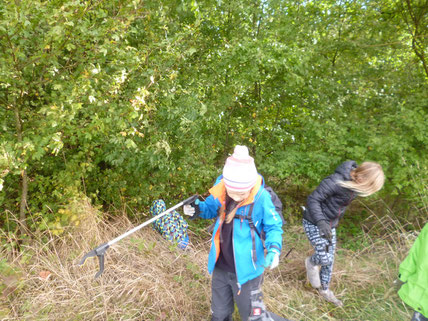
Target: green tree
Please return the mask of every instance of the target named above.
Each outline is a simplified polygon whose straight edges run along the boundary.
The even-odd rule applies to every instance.
[[[296,204],[341,162],[347,159],[379,161],[384,167],[388,181],[382,194],[389,205],[404,213],[410,209],[409,202],[419,198],[418,191],[426,187],[426,114],[428,105],[426,63],[426,1],[297,1],[281,0],[259,1],[164,1],[160,2],[124,1],[20,1],[16,2],[5,1],[0,6],[0,99],[2,107],[0,111],[0,170],[3,187],[0,193],[1,207],[19,215],[24,232],[26,221],[33,228],[60,227],[70,221],[63,209],[74,199],[87,196],[108,209],[136,213],[147,207],[153,199],[162,197],[169,201],[205,191],[219,173],[225,159],[235,144],[246,144],[250,147],[261,172],[275,188],[281,190],[290,204]],[[424,204],[419,200],[415,204],[419,209]]]

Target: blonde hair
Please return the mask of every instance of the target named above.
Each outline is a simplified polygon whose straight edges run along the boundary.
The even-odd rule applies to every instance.
[[[360,196],[368,196],[378,191],[383,187],[385,178],[381,165],[377,163],[373,162],[364,162],[350,173],[351,181],[341,181],[337,183],[341,186],[350,189],[356,192]]]
[[[226,224],[230,223],[234,218],[237,210],[240,206],[246,202],[249,197],[250,199],[251,192],[250,192],[248,197],[237,204],[233,210],[226,216],[225,211],[226,213],[226,201],[225,202],[220,209],[220,218],[223,220],[225,220]],[[227,192],[225,191],[224,199],[226,200],[226,195]]]

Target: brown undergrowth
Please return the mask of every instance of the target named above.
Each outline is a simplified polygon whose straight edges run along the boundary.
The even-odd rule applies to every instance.
[[[210,278],[206,268],[210,240],[208,234],[191,235],[192,244],[188,250],[183,251],[163,239],[150,227],[146,227],[112,246],[106,253],[105,272],[99,279],[93,279],[98,267],[98,260],[91,259],[82,267],[77,266],[80,258],[94,247],[114,238],[135,226],[126,217],[119,217],[106,223],[97,218],[101,215],[88,204],[82,204],[87,215],[79,227],[69,231],[58,239],[53,237],[47,242],[34,240],[18,253],[2,248],[3,259],[16,272],[17,286],[3,293],[0,305],[0,318],[4,320],[209,320],[210,302]],[[279,267],[271,271],[267,269],[263,289],[266,303],[269,309],[292,320],[408,320],[411,312],[397,297],[393,282],[396,278],[398,267],[414,238],[399,228],[389,229],[394,225],[390,218],[379,219],[379,224],[385,227],[385,237],[372,239],[369,233],[364,233],[365,245],[359,249],[349,250],[341,248],[339,241],[332,287],[344,304],[344,308],[337,308],[321,299],[307,283],[303,261],[312,251],[301,226],[285,227],[283,254]],[[284,255],[293,247],[288,257]]]

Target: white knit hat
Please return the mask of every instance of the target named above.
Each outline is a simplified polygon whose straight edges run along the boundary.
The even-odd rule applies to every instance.
[[[227,158],[225,165],[223,169],[223,177],[226,188],[230,190],[239,191],[245,191],[249,190],[256,184],[258,176],[257,170],[255,165],[254,160],[249,154],[248,148],[245,146],[237,145],[234,150],[233,155]]]

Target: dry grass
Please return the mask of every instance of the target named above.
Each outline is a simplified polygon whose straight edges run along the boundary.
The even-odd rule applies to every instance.
[[[208,235],[197,237],[193,235],[191,249],[184,251],[180,250],[165,241],[148,226],[116,244],[107,251],[105,271],[101,278],[93,280],[98,267],[96,259],[90,260],[81,268],[76,265],[84,253],[130,229],[133,225],[124,216],[106,224],[97,219],[99,214],[87,204],[83,204],[87,216],[79,229],[75,229],[60,239],[52,238],[48,243],[35,241],[18,254],[2,249],[2,254],[7,256],[9,264],[18,268],[19,287],[0,301],[0,318],[6,320],[209,320],[210,305],[210,278],[206,270],[207,257],[210,242]],[[312,251],[301,226],[288,227],[285,233],[284,255],[292,245],[294,249],[287,258],[283,257],[278,268],[265,274],[264,292],[266,304],[271,310],[292,320],[410,320],[410,313],[397,296],[393,283],[396,277],[399,264],[407,251],[410,241],[391,218],[378,219],[379,227],[385,229],[385,237],[373,239],[366,233],[365,247],[352,251],[339,248],[335,265],[332,288],[344,302],[345,308],[337,308],[321,300],[315,291],[307,285],[303,259]],[[48,271],[52,274],[46,279],[41,271]]]
[[[307,241],[302,226],[296,226],[289,229],[288,234],[292,236],[291,242],[296,248],[289,257],[283,260],[278,269],[267,273],[264,289],[267,304],[272,310],[293,320],[410,320],[411,314],[397,296],[394,282],[397,277],[398,266],[408,249],[408,241],[405,246],[399,239],[392,244],[381,239],[372,240],[369,235],[366,235],[368,246],[355,251],[341,249],[339,243],[331,288],[344,303],[344,308],[338,308],[322,300],[317,293],[306,281],[306,272],[304,266],[304,258],[313,252]]]
[[[90,258],[82,268],[76,265],[84,253],[131,228],[132,224],[124,217],[108,224],[97,221],[94,216],[89,216],[82,228],[60,239],[44,244],[38,242],[26,248],[27,252],[32,253],[31,261],[20,269],[24,272],[22,289],[7,297],[8,315],[2,320],[203,320],[209,312],[209,278],[205,271],[206,257],[205,247],[201,245],[202,250],[192,246],[188,251],[181,251],[164,240],[148,227],[114,245],[107,251],[105,271],[100,279],[94,280],[94,275],[98,268],[98,261]],[[46,280],[40,277],[41,271],[49,271],[52,275]],[[19,256],[12,259],[17,264],[20,260]]]

